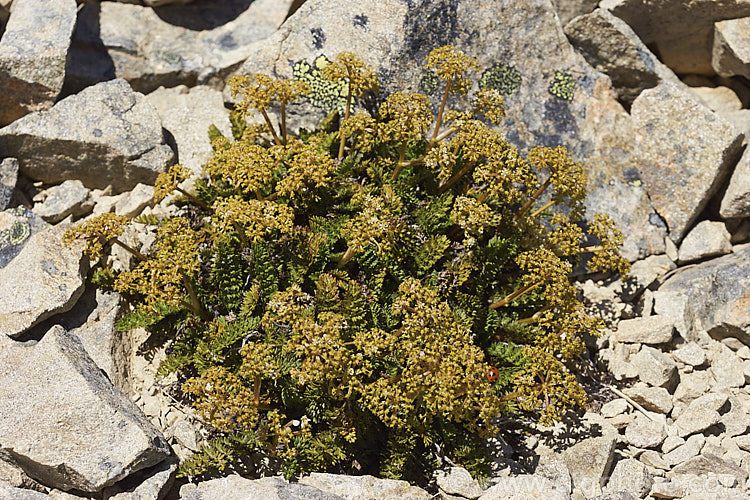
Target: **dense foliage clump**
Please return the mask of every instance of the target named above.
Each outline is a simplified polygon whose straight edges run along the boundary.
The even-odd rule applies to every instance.
[[[585,395],[570,368],[583,349],[582,334],[599,332],[600,322],[584,313],[568,277],[584,253],[592,269],[626,271],[628,265],[618,254],[622,239],[608,218],[597,214],[588,228],[583,222],[586,179],[582,167],[562,148],[536,147],[523,156],[489,125],[503,120],[503,100],[496,90],[484,89],[472,95],[468,112],[446,109],[449,94],[467,95],[472,85],[467,73],[478,68],[476,61],[450,46],[432,51],[426,63],[445,88],[435,116],[426,95],[399,92],[386,97],[376,113],[351,113],[355,98],[377,90],[376,75],[353,55],[345,52],[323,69],[327,77],[346,85],[346,111],[324,121],[319,130],[292,135],[286,128],[286,106],[309,90],[301,81],[276,80],[264,75],[236,77],[229,83],[239,102],[232,141],[211,128],[214,155],[192,194],[178,187],[187,174],[178,164],[159,177],[155,191],[157,201],[180,190],[181,215],[155,221],[156,242],[147,250],[128,247],[118,239],[127,220],[107,213],[70,230],[68,238],[87,238],[92,256],[99,256],[107,242],[123,245],[139,259],[132,269],[112,274],[113,288],[129,296],[136,310],[122,321],[125,327],[149,325],[171,332],[170,356],[160,370],[180,373],[183,393],[214,433],[211,443],[181,467],[182,474],[197,475],[232,465],[241,455],[262,452],[282,458],[286,475],[310,471],[365,472],[420,481],[447,459],[482,475],[489,465],[481,440],[497,433],[493,420],[512,411],[550,422],[566,407],[583,403]],[[245,125],[244,114],[255,111],[263,117],[261,125]],[[599,242],[583,248],[584,229]],[[279,127],[270,118],[277,112]]]

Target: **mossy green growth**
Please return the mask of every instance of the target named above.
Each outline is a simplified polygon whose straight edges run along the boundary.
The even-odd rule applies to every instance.
[[[524,157],[486,122],[502,121],[502,98],[495,89],[477,91],[464,113],[446,108],[449,93],[467,94],[476,62],[450,46],[431,53],[427,66],[445,86],[437,117],[424,94],[398,93],[386,97],[377,114],[351,113],[353,99],[377,88],[376,75],[348,52],[329,63],[322,74],[348,89],[341,125],[329,119],[319,131],[293,134],[285,128],[285,106],[308,91],[301,82],[277,81],[263,75],[239,77],[229,82],[243,112],[258,111],[265,124],[234,127],[236,138],[225,138],[212,128],[214,154],[192,194],[179,188],[187,172],[177,165],[158,178],[155,192],[158,199],[181,191],[179,215],[158,221],[157,240],[148,253],[126,246],[117,239],[126,221],[108,214],[69,231],[68,238],[87,238],[93,254],[100,254],[107,242],[123,245],[139,258],[134,268],[109,277],[115,289],[127,294],[137,311],[123,327],[143,325],[173,332],[162,373],[177,371],[183,381],[181,397],[192,405],[213,434],[209,446],[181,465],[180,474],[194,476],[234,467],[246,456],[261,452],[278,457],[287,476],[312,471],[371,473],[423,482],[448,459],[480,476],[489,472],[489,459],[482,440],[496,434],[495,418],[510,413],[550,422],[566,407],[583,404],[585,395],[573,372],[584,333],[597,334],[601,322],[585,314],[568,277],[582,254],[591,252],[596,270],[628,270],[618,252],[622,239],[607,217],[596,216],[590,231],[601,241],[594,247],[581,247],[586,179],[582,167],[562,148],[536,147]],[[282,124],[277,130],[266,111],[276,105]]]

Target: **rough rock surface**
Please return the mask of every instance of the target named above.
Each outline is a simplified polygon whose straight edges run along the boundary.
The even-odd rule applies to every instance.
[[[327,500],[345,500],[341,496],[321,491],[315,487],[296,484],[290,484],[278,477],[268,477],[255,480],[246,479],[238,475],[233,475],[223,478],[210,480],[199,483],[198,487],[187,493],[181,494],[181,500],[210,500],[214,499],[237,500],[243,500],[253,498],[268,500],[304,499]]]
[[[201,0],[186,6],[172,6],[155,9],[149,7],[108,1],[86,2],[79,15],[67,69],[66,88],[74,93],[89,85],[115,78],[125,78],[138,91],[147,93],[161,86],[171,87],[181,84],[221,84],[221,80],[247,58],[253,42],[264,39],[274,33],[283,20],[292,0],[224,0],[220,3]]]
[[[30,112],[48,109],[54,102],[62,89],[67,55],[76,18],[76,0],[15,0],[12,13],[0,42],[0,127],[5,125]]]
[[[553,5],[559,17],[562,26],[566,26],[570,21],[578,16],[587,14],[594,10],[598,4],[598,0],[552,0]]]
[[[640,163],[639,172],[647,187],[650,198],[657,212],[666,222],[671,240],[678,242],[718,189],[739,155],[742,137],[729,123],[697,101],[690,94],[672,83],[663,83],[654,88],[646,90],[634,101],[631,112],[638,131],[636,135]]]
[[[568,500],[571,498],[569,492],[564,491],[547,478],[542,477],[535,475],[522,474],[517,476],[500,478],[495,484],[486,490],[479,500],[525,500],[531,498],[543,498],[549,500]]]
[[[732,251],[731,236],[722,222],[705,220],[699,223],[686,235],[679,249],[678,263],[684,263],[699,260],[729,253]]]
[[[372,476],[345,476],[321,473],[313,473],[308,476],[301,478],[298,484],[316,488],[329,494],[349,500],[359,500],[397,498],[402,498],[412,500],[427,500],[431,496],[419,488],[412,486],[406,481],[387,479],[379,479]]]
[[[729,185],[722,199],[719,214],[724,218],[731,218],[750,217],[750,147],[746,149],[736,166],[729,183]],[[750,113],[747,118],[750,132]]]
[[[206,86],[200,86],[189,89],[183,85],[173,88],[160,88],[146,96],[146,100],[156,108],[165,129],[172,135],[176,148],[177,162],[197,174],[201,174],[201,168],[210,158],[213,152],[208,135],[209,126],[214,125],[228,138],[232,137],[228,111],[224,106],[221,92]]]
[[[580,489],[583,494],[589,497],[601,494],[601,488],[612,469],[615,450],[616,439],[612,434],[599,437],[584,439],[566,450],[561,455],[561,459],[568,468],[572,479],[574,488]]]
[[[750,79],[750,16],[738,19],[730,19],[715,23],[712,56],[712,66],[719,75],[728,77],[738,75]]]
[[[17,256],[30,240],[31,236],[50,226],[30,210],[23,207],[16,207],[0,212],[0,269],[6,266]]]
[[[381,84],[380,99],[396,90],[418,90],[427,92],[436,107],[442,94],[432,83],[423,63],[429,51],[450,42],[478,60],[481,69],[477,76],[481,86],[497,89],[503,95],[506,107],[505,127],[509,141],[524,151],[536,145],[565,145],[576,159],[584,161],[589,170],[588,213],[605,212],[611,215],[626,236],[624,255],[632,260],[663,251],[666,227],[653,210],[634,164],[634,130],[629,116],[615,99],[609,79],[594,70],[570,46],[549,3],[541,0],[490,3],[471,0],[430,2],[425,0],[405,3],[395,0],[358,2],[356,11],[346,3],[333,0],[308,0],[274,35],[253,45],[250,56],[237,73],[272,73],[284,78],[296,76],[311,82],[317,88],[309,102],[289,107],[288,122],[290,127],[312,127],[331,110],[341,106],[345,97],[326,91],[319,85],[314,62],[322,55],[332,59],[341,51],[351,51],[361,55],[365,62],[377,70]],[[451,99],[448,103],[462,106],[461,101]],[[232,101],[226,88],[225,100]]]
[[[0,129],[0,149],[6,155],[19,158],[21,174],[52,184],[71,179],[79,179],[89,188],[104,188],[110,185],[115,192],[131,188],[140,182],[152,183],[158,174],[169,165],[174,153],[164,142],[161,123],[155,109],[138,93],[134,92],[124,80],[118,79],[91,87],[78,94],[62,100],[49,110],[30,114]]]
[[[629,105],[644,89],[654,87],[662,81],[680,82],[673,72],[658,60],[625,22],[604,9],[597,9],[592,13],[578,17],[565,26],[565,32],[572,44],[586,59],[595,68],[609,76],[620,99]]]
[[[19,166],[18,164],[18,160],[14,158],[6,158],[0,162],[0,211],[5,210],[11,201],[13,193],[17,180]]]
[[[628,23],[638,35],[644,43],[655,46],[663,62],[678,74],[701,74],[710,75],[714,72],[711,65],[714,21],[742,17],[750,15],[750,3],[746,0],[694,0],[687,2],[683,0],[602,0],[599,6],[610,11]]]
[[[16,337],[34,325],[55,314],[70,310],[83,292],[85,277],[88,267],[88,258],[83,256],[82,251],[85,244],[81,241],[66,247],[62,242],[62,237],[67,227],[59,225],[45,231],[34,234],[20,252],[10,263],[0,270],[0,283],[13,285],[0,287],[0,334]]]
[[[161,462],[169,455],[169,448],[163,437],[143,416],[138,409],[112,385],[87,354],[79,339],[61,327],[56,325],[36,345],[28,346],[0,336],[0,364],[2,389],[0,393],[0,432],[3,450],[31,476],[45,484],[65,490],[73,488],[89,492],[99,491],[134,472]]]
[[[629,319],[620,321],[618,325],[617,333],[616,337],[618,342],[635,343],[640,343],[652,345],[665,343],[672,340],[674,328],[674,321],[670,318],[663,316],[651,316],[647,317]]]
[[[715,338],[735,337],[750,346],[750,290],[747,278],[750,273],[750,246],[744,245],[734,248],[734,253],[711,260],[685,270],[668,279],[659,289],[659,293],[682,295],[685,304],[683,316],[687,337],[694,338],[701,331],[706,331]]]

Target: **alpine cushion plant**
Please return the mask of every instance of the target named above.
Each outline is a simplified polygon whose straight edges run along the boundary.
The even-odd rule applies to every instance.
[[[618,255],[622,237],[607,216],[595,215],[587,230],[600,240],[595,247],[582,247],[586,174],[564,148],[535,147],[525,157],[486,123],[501,123],[504,101],[495,90],[476,91],[466,112],[447,109],[449,94],[467,95],[472,85],[466,74],[478,66],[475,60],[450,46],[433,50],[426,63],[446,85],[435,117],[426,95],[401,92],[385,97],[377,113],[353,112],[355,99],[378,89],[377,76],[351,53],[342,53],[324,72],[347,87],[345,112],[328,117],[316,132],[286,130],[286,105],[305,96],[306,84],[259,75],[235,77],[228,82],[239,103],[233,118],[233,141],[210,129],[214,153],[192,195],[178,187],[187,174],[178,164],[157,179],[156,201],[178,191],[179,216],[140,219],[156,227],[156,243],[148,253],[125,245],[118,238],[127,220],[107,213],[69,230],[68,238],[87,238],[89,253],[98,257],[106,243],[121,244],[138,258],[131,270],[109,273],[112,288],[128,296],[135,310],[119,322],[122,328],[143,326],[171,333],[168,356],[160,373],[177,372],[184,382],[179,396],[190,402],[213,433],[208,446],[181,465],[180,474],[194,476],[234,466],[245,454],[264,453],[281,458],[286,476],[311,471],[370,473],[422,482],[447,458],[480,476],[488,473],[489,459],[482,440],[499,432],[492,422],[499,416],[515,412],[550,423],[567,407],[582,404],[586,398],[573,370],[583,349],[582,334],[600,332],[602,322],[585,314],[569,278],[582,253],[593,253],[588,262],[593,271],[627,271],[629,264]],[[245,125],[245,114],[255,111],[264,117],[261,125]],[[267,111],[279,110],[280,126],[277,130]]]

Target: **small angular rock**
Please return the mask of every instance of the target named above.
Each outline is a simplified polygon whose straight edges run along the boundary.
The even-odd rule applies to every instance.
[[[643,346],[639,352],[631,359],[631,364],[635,369],[640,380],[655,387],[669,387],[674,383],[677,375],[677,368],[675,362],[668,356],[660,350],[647,346]]]
[[[694,342],[689,342],[682,346],[672,352],[672,355],[676,360],[688,365],[694,366],[694,367],[703,365],[706,361],[706,352],[701,346]]]
[[[613,464],[616,440],[615,435],[607,435],[599,437],[584,439],[564,451],[560,456],[561,461],[568,467],[573,483],[574,490],[580,489],[582,493],[588,497],[592,497],[601,494],[601,488],[609,474]]]
[[[77,7],[75,0],[14,0],[13,11],[0,41],[0,126],[6,125],[30,112],[48,109],[56,100],[62,88],[65,72],[66,59],[76,19]]]
[[[685,443],[666,453],[662,457],[665,462],[670,466],[674,466],[683,463],[699,454],[705,442],[705,437],[701,434],[694,434],[687,439]]]
[[[633,263],[627,280],[623,283],[622,292],[622,298],[626,301],[631,301],[652,284],[655,280],[676,268],[675,262],[666,255],[653,255]]]
[[[685,437],[700,432],[717,423],[722,419],[719,411],[726,403],[729,395],[721,393],[710,393],[693,400],[674,422],[680,437]]]
[[[116,79],[86,89],[55,104],[50,110],[29,114],[0,130],[0,149],[5,155],[18,157],[21,173],[31,178],[54,184],[76,178],[89,188],[104,188],[111,185],[114,192],[130,189],[140,182],[152,184],[158,174],[170,164],[174,155],[170,147],[165,144],[161,124],[155,109],[138,93],[134,92],[124,80]]]
[[[715,23],[714,28],[714,36],[712,58],[712,65],[718,74],[725,77],[740,76],[750,79],[750,17],[734,19],[729,19]]]
[[[629,444],[642,449],[659,447],[667,435],[665,427],[661,422],[657,422],[639,413],[631,424],[626,427],[625,434],[625,439]]]
[[[668,474],[669,476],[690,475],[724,474],[728,474],[734,476],[739,486],[744,488],[748,478],[748,472],[743,469],[712,455],[699,455],[675,467]]]
[[[656,315],[653,316],[623,320],[619,322],[616,335],[617,341],[628,343],[640,343],[650,345],[663,344],[671,341],[673,336],[674,326],[674,322],[670,317]]]
[[[671,411],[673,407],[672,398],[668,391],[662,387],[650,387],[639,385],[633,387],[624,389],[625,394],[627,395],[646,410],[666,415]]]
[[[653,482],[652,476],[643,464],[637,460],[633,459],[625,459],[617,462],[609,479],[606,486],[605,491],[611,493],[618,491],[627,491],[632,494],[635,498],[642,498],[646,496],[651,489]]]
[[[745,384],[744,367],[740,358],[729,348],[721,345],[719,354],[714,358],[710,369],[716,382],[717,386],[725,388],[740,387]]]
[[[600,411],[601,415],[607,418],[611,418],[624,413],[628,410],[629,406],[630,407],[626,400],[622,398],[618,398],[608,402],[602,406]]]
[[[46,197],[43,202],[35,205],[33,211],[46,221],[53,224],[62,220],[71,215],[78,217],[87,213],[93,208],[93,204],[89,200],[89,191],[79,180],[68,180],[59,185],[46,190]]]
[[[482,495],[482,490],[467,470],[461,467],[450,467],[447,471],[441,470],[435,472],[437,485],[441,490],[450,495],[456,495],[470,499],[476,499]]]
[[[547,478],[535,475],[521,474],[521,475],[510,477],[502,477],[497,479],[494,485],[486,490],[479,500],[526,500],[530,498],[543,498],[547,500],[568,500],[571,498],[569,493],[562,491]]]
[[[405,481],[388,479],[381,479],[370,476],[348,476],[320,473],[313,473],[308,476],[301,478],[298,484],[316,488],[333,496],[351,499],[363,500],[377,496],[396,498],[401,498],[413,500],[428,500],[431,495]]]
[[[710,221],[706,220],[699,223],[687,234],[679,248],[679,257],[677,262],[681,264],[729,253],[732,251],[732,245],[730,241],[731,236],[722,222]]]

